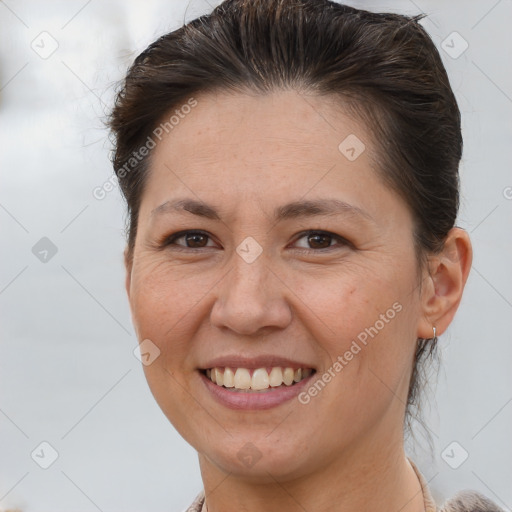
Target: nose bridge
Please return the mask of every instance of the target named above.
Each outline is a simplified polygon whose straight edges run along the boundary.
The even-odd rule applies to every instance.
[[[241,334],[251,334],[264,327],[276,326],[285,327],[290,319],[290,313],[281,289],[280,281],[274,276],[270,268],[271,262],[261,253],[254,259],[245,257],[248,253],[239,250],[248,248],[241,244],[229,262],[230,270],[226,276],[221,282],[217,291],[217,298],[211,313],[212,324],[229,328]],[[249,244],[249,253],[253,249]]]
[[[265,295],[269,290],[268,284],[270,270],[269,269],[269,263],[265,257],[261,254],[253,260],[247,260],[237,252],[233,254],[230,264],[231,270],[228,275],[227,284],[224,290],[225,298],[229,298],[242,301],[241,304],[247,301],[264,306],[265,300]]]
[[[258,237],[259,241],[251,236],[247,236],[234,248],[229,262],[229,266],[231,270],[228,275],[229,289],[232,294],[242,294],[247,293],[251,295],[262,291],[257,288],[268,280],[270,271],[269,267],[272,263],[268,255],[269,249],[264,249],[265,240],[260,236]],[[252,300],[257,298],[253,295]]]

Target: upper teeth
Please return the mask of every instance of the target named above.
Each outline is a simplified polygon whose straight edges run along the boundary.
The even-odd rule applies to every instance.
[[[289,386],[311,375],[313,369],[304,369],[300,368],[295,370],[289,367],[284,368],[278,367],[272,367],[269,372],[264,368],[254,369],[251,377],[251,370],[244,368],[233,369],[228,367],[224,368],[215,367],[211,369],[206,370],[206,376],[219,386],[244,390],[250,389],[255,390],[262,390],[271,387],[277,387],[283,384]]]

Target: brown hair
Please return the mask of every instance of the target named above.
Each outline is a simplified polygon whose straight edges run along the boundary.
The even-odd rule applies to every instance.
[[[358,118],[371,130],[379,159],[378,171],[385,182],[401,196],[411,210],[415,225],[414,237],[419,261],[423,261],[426,254],[440,250],[448,232],[455,224],[459,203],[458,167],[462,151],[460,112],[439,54],[433,42],[419,22],[424,15],[410,17],[391,13],[374,13],[324,0],[226,0],[211,13],[159,38],[136,58],[123,82],[110,118],[110,126],[115,137],[113,164],[128,207],[128,259],[132,258],[136,235],[140,202],[148,172],[149,156],[135,161],[133,167],[127,171],[126,164],[137,150],[144,145],[165,114],[188,102],[193,95],[215,90],[248,91],[264,94],[281,89],[291,89],[311,94],[337,96],[341,105]],[[422,360],[435,354],[436,340],[419,338],[410,385],[406,416],[408,423],[411,409],[418,407],[419,374],[423,367]]]

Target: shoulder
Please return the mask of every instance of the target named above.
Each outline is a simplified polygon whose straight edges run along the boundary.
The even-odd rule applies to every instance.
[[[439,510],[439,512],[504,512],[504,510],[484,495],[476,491],[468,490],[464,490],[459,492],[453,497],[446,501]]]
[[[425,507],[426,512],[506,512],[491,500],[479,492],[472,490],[463,490],[458,492],[451,498],[445,501],[441,507],[437,506],[433,498],[429,488],[428,483],[421,472],[412,460],[408,458],[408,460],[415,472],[421,485],[424,499]]]

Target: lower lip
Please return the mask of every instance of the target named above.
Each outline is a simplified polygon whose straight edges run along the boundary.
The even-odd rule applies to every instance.
[[[269,388],[269,390],[264,392],[242,392],[231,391],[227,388],[215,384],[200,371],[199,373],[205,386],[217,401],[228,408],[240,410],[255,410],[268,409],[279,405],[296,397],[306,386],[315,373],[295,384],[290,386],[284,386],[277,388]]]

